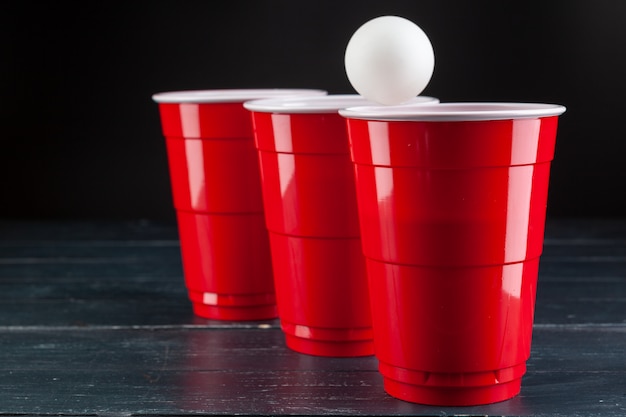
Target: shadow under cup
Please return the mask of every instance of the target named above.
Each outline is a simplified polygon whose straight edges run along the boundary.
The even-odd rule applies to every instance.
[[[198,90],[158,93],[152,99],[158,103],[163,134],[166,142],[174,205],[176,210],[185,282],[195,315],[205,318],[223,320],[259,320],[277,317],[269,241],[265,225],[258,162],[249,112],[243,106],[243,102],[251,99],[289,95],[325,95],[326,91],[303,89],[259,89],[245,90],[234,89],[230,90]]]
[[[340,112],[347,120],[355,171],[361,234],[369,278],[375,346],[385,390],[392,396],[411,402],[444,406],[477,405],[506,400],[518,394],[530,352],[539,258],[542,253],[550,167],[554,153],[558,116],[565,111],[565,107],[545,104],[499,103],[443,103],[436,106],[423,106],[402,110],[387,108],[353,108]]]

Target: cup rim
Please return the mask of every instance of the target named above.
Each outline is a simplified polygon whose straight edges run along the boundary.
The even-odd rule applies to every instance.
[[[378,104],[369,100],[358,94],[327,94],[329,95],[305,96],[272,98],[258,99],[245,102],[244,107],[249,110],[254,112],[275,113],[300,114],[313,113],[335,113],[342,109],[351,107],[378,106]],[[402,105],[419,105],[427,103],[432,104],[440,102],[437,98],[426,96],[418,96]]]
[[[448,102],[429,105],[425,104],[416,106],[411,105],[399,106],[357,106],[339,110],[340,115],[346,118],[356,119],[390,121],[481,121],[547,117],[560,115],[566,111],[566,107],[557,104],[520,102]]]
[[[152,100],[158,103],[193,103],[197,104],[210,103],[231,103],[242,102],[257,99],[283,96],[306,95],[325,95],[329,93],[326,90],[301,88],[258,88],[256,89],[224,89],[190,90],[169,91],[152,94]]]

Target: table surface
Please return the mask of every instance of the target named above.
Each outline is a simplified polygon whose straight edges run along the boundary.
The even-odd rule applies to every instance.
[[[477,407],[430,407],[397,400],[385,394],[375,358],[323,358],[300,354],[287,349],[277,320],[258,322],[221,322],[194,317],[184,287],[177,227],[146,222],[90,222],[0,221],[0,416],[13,415],[65,416],[82,415],[272,415],[446,415],[597,416],[626,416],[626,220],[586,219],[549,219],[540,270],[532,350],[520,395],[508,401]]]

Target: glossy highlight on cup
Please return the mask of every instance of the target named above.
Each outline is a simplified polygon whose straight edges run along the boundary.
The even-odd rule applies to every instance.
[[[554,154],[558,118],[565,110],[564,106],[536,103],[442,103],[432,106],[393,108],[373,107],[351,108],[339,112],[346,118],[355,173],[362,242],[368,272],[376,353],[386,392],[399,399],[417,403],[444,406],[469,406],[503,401],[518,395],[530,352],[538,270],[543,245],[550,167]]]
[[[194,313],[200,317],[219,320],[261,320],[277,317],[269,241],[264,218],[258,162],[249,112],[242,106],[245,101],[258,98],[297,95],[327,95],[326,91],[309,89],[218,89],[163,92],[153,95],[152,99],[158,104],[162,130],[166,143],[174,206],[176,211],[185,281]]]
[[[243,105],[251,111],[261,171],[264,208],[270,238],[280,322],[289,348],[298,352],[312,355],[345,357],[373,355],[373,345],[365,260],[362,254],[354,178],[345,121],[338,113],[339,108],[355,105],[373,104],[358,95],[329,95],[325,96],[254,100]],[[414,102],[436,102],[432,97],[419,97]]]

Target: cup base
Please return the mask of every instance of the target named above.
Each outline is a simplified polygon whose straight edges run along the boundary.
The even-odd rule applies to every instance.
[[[300,353],[317,356],[338,357],[347,357],[370,356],[374,354],[374,350],[373,335],[371,327],[357,328],[322,328],[290,323],[282,320],[281,327],[285,335],[286,345],[291,349]]]
[[[218,320],[248,321],[274,319],[278,317],[277,308],[274,294],[220,294],[188,290],[188,296],[192,303],[194,314],[203,318]]]
[[[525,363],[508,368],[493,371],[464,373],[442,373],[422,372],[400,368],[380,362],[379,369],[384,378],[384,390],[393,397],[409,402],[437,406],[469,406],[489,404],[507,400],[519,394],[521,387],[521,381],[526,369]]]
[[[493,386],[460,388],[430,387],[416,386],[385,378],[384,381],[384,390],[390,395],[398,399],[413,403],[436,406],[472,406],[489,404],[504,401],[512,398],[519,394],[521,387],[521,378],[516,380],[511,381]]]
[[[297,352],[313,356],[336,357],[353,357],[370,356],[374,354],[373,341],[323,341],[303,338],[287,334],[286,333],[285,338],[287,347]]]
[[[202,318],[226,321],[250,321],[274,319],[277,317],[277,311],[276,306],[271,305],[263,306],[257,306],[241,307],[208,305],[200,303],[192,303],[193,310],[194,314]]]

